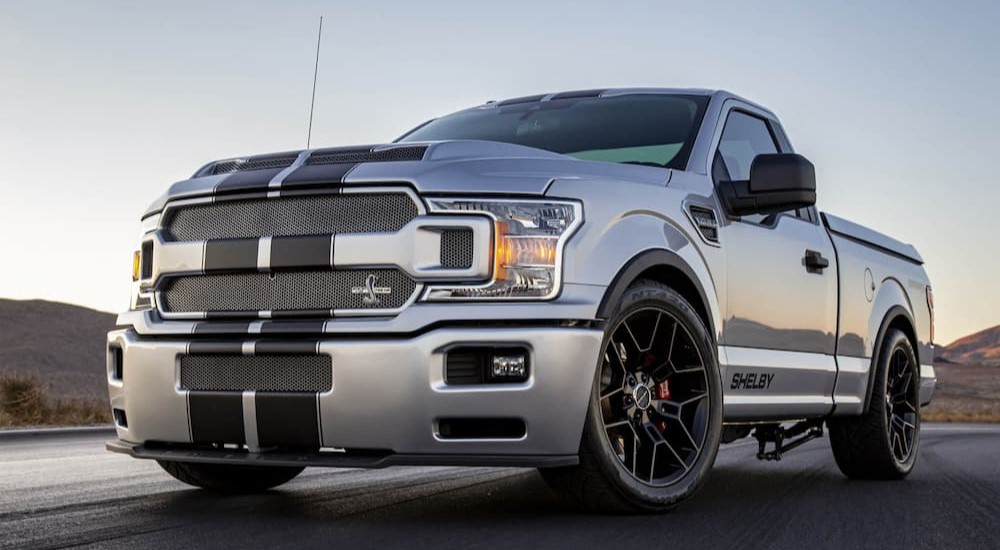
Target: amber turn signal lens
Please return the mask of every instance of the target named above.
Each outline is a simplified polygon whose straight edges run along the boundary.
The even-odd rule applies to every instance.
[[[556,262],[557,238],[548,236],[528,236],[507,234],[508,224],[504,222],[497,222],[495,226],[494,258],[495,272],[495,279],[500,280],[506,279],[508,268],[533,268],[540,267],[549,268],[554,267]]]
[[[141,251],[135,251],[133,255],[132,278],[133,281],[138,281],[140,277],[141,267]]]

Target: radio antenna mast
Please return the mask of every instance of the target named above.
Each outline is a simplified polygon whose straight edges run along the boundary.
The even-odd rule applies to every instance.
[[[307,139],[307,149],[310,148],[311,140],[311,135],[315,102],[315,97],[318,73],[318,67],[322,34],[323,20],[323,16],[320,16],[319,21],[319,27],[315,60],[313,85],[312,87],[312,91]]]

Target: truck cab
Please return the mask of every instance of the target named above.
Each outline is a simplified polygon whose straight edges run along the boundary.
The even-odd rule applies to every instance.
[[[933,397],[933,299],[922,259],[912,246],[815,208],[818,188],[813,164],[795,152],[776,115],[730,92],[684,89],[600,89],[538,95],[488,103],[429,121],[391,143],[256,155],[211,162],[171,187],[146,210],[134,268],[131,306],[108,339],[108,381],[118,437],[108,449],[155,460],[181,481],[220,491],[259,491],[285,482],[307,466],[379,467],[416,464],[537,466],[555,489],[590,508],[632,512],[666,510],[694,494],[708,475],[720,444],[751,435],[759,441],[759,459],[773,459],[828,430],[837,464],[851,478],[900,479],[912,471],[918,452],[920,407]]]

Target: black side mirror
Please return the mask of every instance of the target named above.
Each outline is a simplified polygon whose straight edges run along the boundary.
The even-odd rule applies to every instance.
[[[815,169],[813,165],[801,155],[784,153],[782,154],[761,154],[756,156],[751,165],[749,181],[739,181],[723,182],[719,185],[719,194],[726,209],[731,215],[738,216],[749,214],[772,214],[798,208],[813,206],[816,200]]]

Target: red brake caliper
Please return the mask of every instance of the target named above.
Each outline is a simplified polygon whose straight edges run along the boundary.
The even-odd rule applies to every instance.
[[[657,399],[662,400],[670,399],[671,396],[669,388],[669,380],[664,380],[655,386]],[[657,420],[655,423],[658,429],[661,433],[665,431],[666,427],[666,421],[662,420]]]
[[[655,386],[655,392],[657,400],[670,399],[670,394],[668,381],[665,380]],[[648,369],[653,365],[656,360],[656,356],[648,351],[644,359],[644,368]],[[665,431],[666,427],[666,422],[662,420],[657,420],[653,422],[657,428],[661,433]]]

